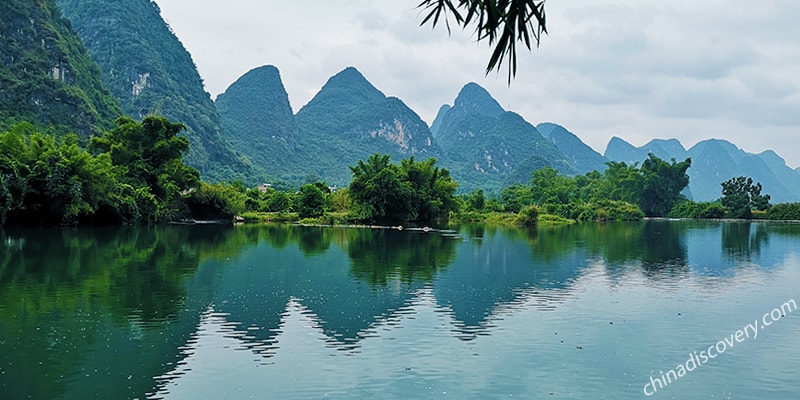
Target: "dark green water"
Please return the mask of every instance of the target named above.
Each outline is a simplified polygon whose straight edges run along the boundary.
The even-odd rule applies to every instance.
[[[780,306],[800,298],[800,225],[652,221],[640,223],[603,225],[595,224],[530,231],[476,227],[461,227],[452,232],[432,232],[286,226],[219,226],[0,231],[0,399],[429,399],[549,398],[558,399],[791,399],[800,397],[800,345],[800,310]],[[714,346],[717,355],[675,378],[677,366]]]

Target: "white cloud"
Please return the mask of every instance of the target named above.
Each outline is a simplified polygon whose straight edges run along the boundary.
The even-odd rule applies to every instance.
[[[441,103],[451,103],[464,83],[475,81],[488,89],[503,106],[522,115],[532,123],[550,121],[563,124],[601,153],[612,134],[640,145],[655,137],[676,137],[688,147],[701,140],[713,137],[725,138],[754,153],[772,147],[794,166],[800,165],[800,153],[791,151],[800,131],[800,74],[795,73],[800,63],[800,27],[795,17],[800,14],[800,2],[789,0],[767,0],[756,2],[674,0],[667,2],[642,2],[638,0],[587,0],[551,1],[547,3],[549,31],[538,50],[520,54],[518,75],[509,88],[504,71],[483,76],[490,49],[486,43],[476,43],[470,31],[455,29],[449,37],[444,27],[419,26],[421,11],[415,8],[419,1],[340,0],[279,2],[271,0],[158,0],[162,13],[192,55],[211,94],[220,93],[247,70],[267,63],[279,67],[295,111],[309,101],[329,77],[350,65],[357,67],[374,85],[388,95],[401,98],[430,124]]]

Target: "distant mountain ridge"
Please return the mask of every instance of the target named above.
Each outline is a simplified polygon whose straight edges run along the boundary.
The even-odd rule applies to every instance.
[[[636,147],[617,136],[612,137],[607,145],[604,156],[609,160],[631,164],[638,162],[639,163],[648,158],[648,154],[652,153],[661,159],[668,160],[672,158],[684,158],[688,155],[686,150],[682,144],[676,139],[654,139],[640,147]]]
[[[504,110],[485,89],[474,83],[465,85],[452,106],[444,105],[431,128],[399,99],[387,96],[373,85],[355,68],[349,67],[332,76],[314,97],[298,111],[292,120],[289,114],[290,107],[277,67],[267,66],[251,70],[229,87],[216,101],[229,138],[239,152],[245,154],[267,172],[297,184],[317,179],[336,185],[347,185],[351,177],[350,167],[376,153],[389,154],[395,161],[412,156],[419,159],[436,158],[441,165],[449,169],[464,191],[480,188],[494,192],[509,184],[527,182],[533,170],[546,166],[552,166],[567,174],[578,173],[564,154],[518,114]]]
[[[690,177],[689,188],[695,201],[712,201],[721,197],[721,183],[731,178],[739,176],[747,176],[763,185],[763,192],[771,195],[773,203],[800,201],[800,174],[787,166],[785,160],[772,150],[756,154],[746,152],[729,141],[718,139],[710,139],[699,142],[688,150],[676,139],[654,139],[642,146],[636,147],[618,137],[614,137],[609,141],[605,154],[607,158],[613,161],[622,161],[628,163],[641,163],[650,152],[665,160],[673,158],[679,161],[692,158],[692,165],[687,172]]]
[[[578,172],[564,154],[551,142],[545,139],[536,128],[516,113],[504,110],[500,105],[486,90],[476,83],[468,83],[461,89],[452,106],[446,105],[440,109],[431,129],[434,138],[442,149],[445,158],[443,164],[449,167],[455,179],[461,183],[466,190],[481,188],[485,190],[496,191],[505,186],[516,183],[525,183],[529,181],[533,170],[546,166],[551,166],[563,173],[572,175]]]
[[[692,158],[689,188],[694,200],[714,200],[721,195],[721,182],[736,176],[749,176],[761,183],[774,202],[800,201],[800,168],[792,170],[774,150],[751,154],[724,140],[708,139],[687,150],[677,139],[655,139],[639,148],[615,136],[602,156],[565,128],[554,123],[531,124],[518,114],[504,109],[485,89],[474,83],[465,84],[451,105],[442,105],[430,127],[400,99],[385,95],[352,66],[331,77],[311,101],[294,114],[277,68],[270,66],[259,67],[243,75],[212,103],[192,58],[160,15],[160,10],[153,0],[42,0],[38,2],[7,0],[0,4],[0,126],[3,130],[20,121],[31,121],[40,129],[76,133],[85,139],[111,128],[116,117],[125,113],[137,118],[153,113],[184,123],[191,147],[186,160],[212,182],[239,178],[251,183],[272,177],[295,184],[320,179],[339,186],[348,184],[351,177],[349,167],[375,153],[390,154],[395,161],[411,156],[421,159],[433,157],[450,170],[463,192],[480,188],[493,193],[510,184],[528,182],[532,171],[548,165],[569,176],[604,169],[606,161],[642,162],[650,152],[665,160]]]
[[[322,180],[332,185],[341,186],[349,184],[351,174],[350,167],[376,153],[389,154],[395,161],[412,156],[422,159],[440,158],[441,154],[433,139],[427,124],[397,97],[388,97],[374,86],[355,68],[349,67],[332,76],[314,97],[293,116],[278,69],[273,66],[265,66],[251,70],[226,90],[216,101],[229,138],[239,152],[246,154],[268,173],[296,185],[315,180]]]
[[[607,168],[606,164],[609,160],[584,143],[580,138],[560,125],[552,123],[541,123],[535,127],[543,136],[555,144],[558,149],[562,151],[577,170],[579,174],[585,174],[594,171],[602,172]]]
[[[352,174],[348,167],[356,164],[358,160],[365,160],[374,153],[389,154],[395,161],[412,156],[423,159],[440,157],[440,150],[434,142],[427,124],[401,100],[395,97],[388,97],[375,87],[355,68],[349,67],[330,78],[317,94],[297,112],[296,119],[301,133],[300,140],[311,174],[338,185],[348,185]]]
[[[636,147],[618,137],[611,138],[603,156],[587,145],[576,135],[560,125],[548,122],[533,126],[516,113],[505,110],[480,84],[468,83],[462,88],[452,105],[442,105],[429,129],[416,113],[397,98],[387,96],[373,85],[355,68],[349,67],[332,76],[315,96],[292,117],[287,95],[278,70],[273,65],[252,69],[218,97],[217,104],[230,139],[238,151],[254,160],[267,172],[296,184],[319,179],[338,186],[348,184],[351,176],[349,167],[375,153],[390,154],[395,161],[411,156],[420,158],[436,157],[442,166],[448,168],[463,192],[479,189],[494,193],[511,184],[528,182],[533,170],[550,165],[566,175],[584,174],[593,171],[604,171],[609,160],[640,164],[651,152],[663,160],[692,158],[693,166],[689,169],[690,185],[685,194],[696,200],[709,201],[721,197],[721,182],[735,176],[750,176],[764,185],[764,191],[772,195],[773,202],[798,201],[800,197],[800,173],[787,167],[784,160],[773,151],[755,155],[743,151],[730,142],[714,139],[699,143],[687,151],[677,139],[655,139],[643,146]],[[246,125],[251,129],[233,128]]]

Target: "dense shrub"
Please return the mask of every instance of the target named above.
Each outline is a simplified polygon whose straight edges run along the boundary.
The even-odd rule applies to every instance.
[[[569,219],[578,220],[580,215],[585,211],[586,207],[586,203],[576,203],[572,203],[562,204],[546,204],[542,206],[544,213],[554,215],[560,216]]]
[[[675,206],[667,216],[674,218],[712,219],[724,218],[726,210],[720,203],[712,202],[703,202],[683,201]]]
[[[220,184],[211,185],[203,182],[199,187],[187,196],[185,202],[191,214],[192,218],[200,220],[230,220],[236,215],[242,212],[245,207],[246,195],[238,191],[233,187],[228,185]]]
[[[536,226],[538,218],[539,212],[538,207],[531,205],[523,208],[520,212],[517,218],[517,224],[521,226]]]
[[[301,186],[297,201],[297,205],[300,218],[316,218],[324,215],[325,209],[325,196],[316,184],[306,184],[306,185]]]
[[[628,221],[641,220],[645,215],[643,211],[637,206],[624,201],[612,200],[601,200],[594,202],[585,204],[583,210],[576,220],[587,221]]]
[[[767,219],[774,220],[800,220],[800,203],[782,203],[771,206],[767,212]]]
[[[269,198],[267,202],[267,211],[273,212],[277,212],[281,213],[290,211],[292,206],[291,198],[286,192],[280,191],[275,191]]]
[[[638,206],[625,201],[613,200],[598,200],[593,202],[581,203],[573,202],[565,204],[546,204],[542,206],[543,212],[547,214],[557,215],[564,218],[581,221],[618,221],[641,220],[645,215]]]
[[[400,165],[392,164],[389,155],[374,154],[365,162],[361,159],[357,165],[350,168],[354,176],[349,187],[349,196],[358,219],[369,221],[430,221],[447,218],[451,212],[457,211],[460,205],[455,196],[457,184],[451,177],[448,170],[436,166],[436,160],[431,158],[426,161],[415,161],[414,157],[401,160]]]

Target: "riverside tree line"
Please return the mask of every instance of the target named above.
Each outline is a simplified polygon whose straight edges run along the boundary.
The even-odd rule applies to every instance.
[[[458,195],[457,185],[447,169],[437,166],[435,158],[422,161],[409,158],[394,164],[389,156],[376,154],[351,166],[352,180],[348,188],[334,189],[321,182],[310,182],[295,190],[248,188],[239,180],[230,184],[211,184],[201,181],[199,172],[182,161],[189,148],[189,140],[178,135],[184,127],[161,117],[151,116],[139,122],[125,117],[117,120],[115,128],[82,144],[75,134],[60,138],[36,132],[32,125],[22,122],[0,136],[0,224],[55,226],[158,223],[192,219],[232,219],[234,215],[290,215],[323,222],[377,222],[432,221],[454,217],[466,220],[484,220],[496,214],[512,215],[516,223],[532,225],[543,215],[581,221],[634,220],[644,217],[724,218],[749,218],[755,215],[775,219],[800,219],[800,203],[769,205],[769,195],[763,194],[761,184],[746,177],[736,177],[722,183],[721,199],[715,202],[697,203],[686,199],[681,193],[689,183],[688,170],[692,160],[666,162],[651,154],[641,165],[609,161],[606,171],[566,177],[549,167],[533,171],[530,183],[511,185],[498,193],[487,196],[482,190]]]

